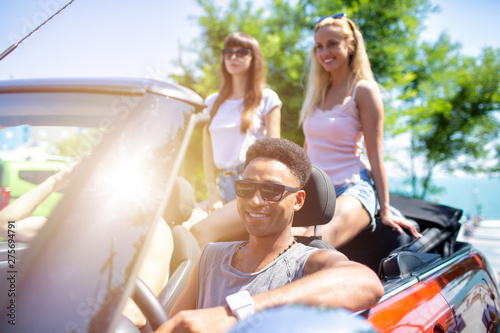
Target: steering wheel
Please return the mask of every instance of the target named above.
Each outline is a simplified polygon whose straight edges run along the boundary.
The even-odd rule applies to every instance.
[[[135,287],[134,293],[132,297],[133,300],[139,308],[146,318],[152,329],[155,330],[165,322],[169,319],[162,306],[156,297],[153,293],[140,278],[136,278]]]
[[[140,278],[136,278],[134,293],[132,296],[133,300],[147,319],[146,327],[148,327],[148,331],[155,330],[165,322],[168,320],[168,316],[159,301],[153,293]],[[128,318],[122,315],[120,320],[113,333],[130,333],[132,332],[137,333],[141,332]]]

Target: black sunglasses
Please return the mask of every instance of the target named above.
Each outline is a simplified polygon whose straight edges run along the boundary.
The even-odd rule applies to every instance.
[[[259,183],[251,181],[245,180],[235,180],[234,184],[237,197],[248,199],[252,198],[258,189],[263,199],[267,201],[276,202],[280,201],[283,197],[284,193],[287,191],[294,193],[299,191],[299,189],[279,184],[273,183]]]
[[[253,53],[252,52],[250,49],[242,48],[241,48],[236,50],[230,49],[224,49],[223,48],[222,53],[224,57],[229,59],[230,58],[234,55],[237,57],[235,58],[243,58],[248,55]]]

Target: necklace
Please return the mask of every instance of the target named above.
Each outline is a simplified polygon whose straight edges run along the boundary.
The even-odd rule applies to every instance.
[[[292,248],[292,246],[296,244],[297,242],[296,238],[294,237],[293,236],[293,240],[289,245],[289,246],[282,251],[273,261],[277,259],[282,255]]]
[[[289,244],[287,248],[286,248],[280,253],[278,255],[273,261],[277,259],[282,255],[292,248],[297,242],[297,241],[296,237],[293,237],[293,241]],[[236,257],[240,250],[242,248],[248,244],[250,243],[248,242],[242,242],[238,247],[234,253],[232,258],[232,262],[234,262]]]

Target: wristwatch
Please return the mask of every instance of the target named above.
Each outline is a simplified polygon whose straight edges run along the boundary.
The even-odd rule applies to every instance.
[[[254,313],[254,301],[248,290],[244,290],[230,295],[226,296],[226,301],[228,305],[231,310],[232,314],[236,316],[238,320],[242,320],[250,316]]]

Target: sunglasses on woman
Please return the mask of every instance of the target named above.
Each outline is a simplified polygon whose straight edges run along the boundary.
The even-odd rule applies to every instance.
[[[340,19],[347,16],[346,15],[345,13],[338,13],[333,15],[324,16],[319,19],[316,24],[317,24],[324,20],[325,19],[330,17],[334,19]]]
[[[337,13],[337,14],[326,16],[321,17],[317,22],[315,26],[316,26],[315,31],[319,28],[318,25],[321,22],[325,19],[328,18],[338,19],[347,18],[347,15],[344,13]],[[347,21],[352,32],[354,32],[354,29],[352,24],[350,20],[348,18]]]
[[[296,188],[274,183],[259,183],[251,181],[245,180],[235,180],[234,184],[235,186],[236,195],[241,198],[248,199],[252,198],[258,189],[263,199],[267,201],[276,202],[280,201],[286,191],[294,193],[300,190]]]
[[[222,52],[223,56],[228,59],[230,59],[234,54],[236,57],[237,58],[243,58],[250,54],[252,54],[252,51],[249,49],[244,48],[240,48],[236,50],[230,49],[223,49]]]

